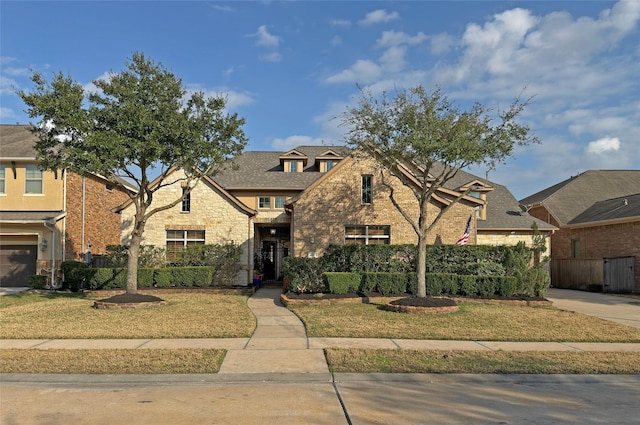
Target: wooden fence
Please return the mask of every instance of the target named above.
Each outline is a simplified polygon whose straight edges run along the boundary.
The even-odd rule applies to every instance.
[[[556,288],[575,289],[594,291],[602,291],[604,280],[604,259],[557,259],[551,261],[551,285]]]

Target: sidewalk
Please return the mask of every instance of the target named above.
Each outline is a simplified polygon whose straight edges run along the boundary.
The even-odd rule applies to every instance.
[[[219,374],[252,373],[329,373],[323,352],[323,348],[411,349],[418,350],[502,350],[525,351],[633,351],[640,352],[640,343],[589,343],[567,342],[519,342],[428,340],[355,338],[307,338],[303,323],[280,302],[280,289],[261,288],[248,301],[248,306],[257,317],[258,327],[251,338],[195,339],[118,339],[96,340],[91,339],[49,340],[0,340],[0,348],[7,349],[141,349],[214,348],[228,350],[220,370]],[[621,316],[627,302],[634,299],[599,294],[605,301],[600,301],[592,294],[551,290],[549,298],[562,309],[581,308],[581,312],[607,318],[613,315]],[[640,321],[634,319],[634,314],[640,311],[640,307],[632,304],[627,307],[628,312],[624,319],[632,326]],[[585,298],[590,301],[571,301],[568,297]],[[610,305],[608,310],[602,305]]]

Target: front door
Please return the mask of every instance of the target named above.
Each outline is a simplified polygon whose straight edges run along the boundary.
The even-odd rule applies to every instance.
[[[278,277],[277,274],[277,270],[279,270],[277,246],[277,241],[263,241],[262,246],[262,256],[264,280],[274,280]]]

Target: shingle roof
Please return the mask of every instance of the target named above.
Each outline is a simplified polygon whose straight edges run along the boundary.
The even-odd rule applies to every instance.
[[[640,193],[637,194],[610,199],[596,203],[568,223],[571,225],[613,220],[627,219],[636,218],[640,219]]]
[[[463,171],[459,171],[455,177],[446,183],[445,187],[453,190],[475,180],[485,182],[494,189],[487,192],[486,197],[487,203],[486,220],[477,220],[477,226],[479,230],[509,229],[512,230],[530,230],[533,222],[536,222],[540,230],[553,230],[555,227],[530,215],[522,210],[518,201],[505,186],[495,183]]]
[[[8,223],[13,222],[17,223],[34,222],[54,222],[64,214],[64,211],[2,211],[0,214],[0,222]]]
[[[338,146],[300,146],[294,149],[308,157],[307,165],[302,172],[285,173],[280,160],[283,152],[265,151],[247,151],[237,157],[233,162],[238,166],[234,169],[230,168],[212,177],[215,181],[227,190],[254,189],[265,189],[304,190],[324,174],[320,172],[315,163],[315,158],[331,150],[341,155],[346,155],[350,152],[347,148]]]
[[[640,186],[640,170],[591,170],[561,182],[553,186],[521,200],[520,203],[524,205],[532,205],[541,202],[551,214],[562,224],[568,223],[597,202],[638,193]]]
[[[30,125],[14,125],[0,124],[0,156],[4,159],[12,158],[29,159],[35,159],[36,155],[34,148],[37,138],[30,130]]]

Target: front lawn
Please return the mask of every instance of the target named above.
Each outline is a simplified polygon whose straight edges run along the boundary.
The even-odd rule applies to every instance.
[[[479,304],[461,303],[459,312],[443,314],[425,315],[395,313],[381,309],[379,305],[371,304],[339,304],[316,306],[292,306],[288,307],[305,323],[308,337],[396,338],[407,339],[482,340],[503,341],[594,342],[640,342],[640,329],[626,326],[598,318],[561,310],[553,307],[535,307],[492,304]]]
[[[246,303],[248,297],[240,295],[187,294],[167,294],[161,296],[169,303],[164,306],[140,309],[96,309],[91,307],[95,300],[87,298],[80,294],[20,294],[0,297],[0,339],[55,339],[144,338],[220,338],[251,337],[256,327],[256,320]]]

